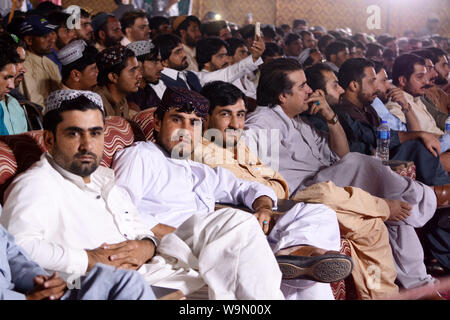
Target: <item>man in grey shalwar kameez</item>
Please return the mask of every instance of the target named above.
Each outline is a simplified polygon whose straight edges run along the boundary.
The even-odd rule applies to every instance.
[[[321,93],[312,91],[306,84],[306,78],[300,64],[290,59],[279,59],[264,66],[260,78],[257,95],[259,107],[247,117],[245,136],[250,149],[257,154],[264,162],[280,172],[287,180],[291,196],[309,185],[330,180],[340,187],[351,186],[358,187],[378,197],[409,202],[413,207],[405,220],[397,222],[387,221],[391,244],[398,274],[397,278],[405,288],[411,288],[433,282],[433,278],[427,274],[423,260],[424,256],[423,249],[414,229],[423,226],[433,215],[437,206],[442,200],[437,198],[433,189],[424,184],[399,175],[383,164],[379,159],[357,153],[350,153],[345,133],[336,116]],[[308,111],[314,114],[319,112],[327,121],[330,134],[326,135],[317,131],[298,116],[308,110],[309,102],[313,104]]]

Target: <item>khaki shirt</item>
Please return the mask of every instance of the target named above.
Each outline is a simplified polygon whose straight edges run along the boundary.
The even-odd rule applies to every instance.
[[[117,104],[114,102],[108,89],[106,86],[96,86],[95,92],[101,96],[105,113],[105,116],[120,116],[128,119],[137,113],[136,111],[132,110],[130,112],[128,104],[126,98],[123,99]]]
[[[289,199],[289,189],[286,181],[279,173],[262,163],[257,156],[251,153],[244,141],[242,139],[237,146],[237,152],[219,146],[212,142],[203,138],[201,148],[196,148],[193,155],[194,160],[205,164],[213,168],[219,166],[229,170],[239,179],[260,183],[273,189],[279,199]]]
[[[24,75],[24,78],[19,87],[20,90],[28,100],[44,107],[45,111],[45,103],[48,96],[51,92],[59,89],[59,84],[61,81],[61,75],[58,67],[55,63],[45,56],[39,56],[27,50],[24,65],[27,71]]]
[[[445,133],[440,129],[439,129],[434,118],[428,111],[426,107],[422,101],[421,102],[420,96],[415,97],[405,92],[405,97],[407,101],[411,106],[415,113],[422,131],[428,132],[439,135],[443,135]],[[404,123],[406,123],[406,118],[404,114],[400,105],[390,100],[386,105],[387,109],[394,115],[400,119]]]

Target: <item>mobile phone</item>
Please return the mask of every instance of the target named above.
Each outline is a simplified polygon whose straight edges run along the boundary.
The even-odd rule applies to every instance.
[[[261,37],[261,33],[260,22],[256,22],[255,27],[255,36],[260,37]]]

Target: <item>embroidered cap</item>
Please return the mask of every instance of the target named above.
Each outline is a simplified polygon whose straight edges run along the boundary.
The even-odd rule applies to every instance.
[[[166,112],[173,108],[177,109],[177,111],[189,113],[193,112],[198,116],[205,119],[208,113],[209,109],[209,101],[205,97],[198,93],[194,91],[183,88],[172,87],[172,88],[167,87],[162,98],[161,105],[157,108]]]
[[[155,45],[154,45],[151,40],[143,40],[139,41],[133,42],[127,45],[127,48],[133,51],[137,57],[149,54],[154,47],[155,49]]]
[[[74,99],[83,96],[85,97],[98,106],[99,106],[102,111],[104,111],[102,99],[98,94],[91,91],[79,90],[59,90],[51,92],[48,97],[46,103],[46,107],[44,111],[44,115],[49,112],[60,108],[62,102]]]
[[[83,57],[83,53],[87,45],[85,41],[83,40],[76,40],[71,42],[60,50],[57,55],[62,65],[67,65],[71,63],[76,61],[82,57]]]
[[[115,45],[117,46],[109,47],[103,50],[97,55],[96,59],[99,70],[103,70],[114,67],[116,65],[121,63],[124,59],[126,55],[127,50],[131,50],[124,46],[120,45]]]

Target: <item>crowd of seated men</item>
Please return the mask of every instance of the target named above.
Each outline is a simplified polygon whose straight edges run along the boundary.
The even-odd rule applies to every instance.
[[[296,19],[292,25],[262,25],[259,34],[253,23],[241,26],[226,21],[190,16],[154,16],[131,5],[109,12],[92,13],[82,8],[74,29],[72,12],[46,1],[26,12],[15,10],[5,15],[0,25],[0,136],[42,130],[46,153],[29,169],[16,177],[5,193],[0,213],[0,299],[156,299],[150,285],[177,289],[187,296],[207,286],[209,299],[334,299],[330,284],[352,276],[358,299],[432,298],[444,299],[450,267],[450,227],[448,223],[450,202],[450,136],[445,124],[450,110],[449,88],[448,39],[433,33],[436,21],[432,19],[419,32],[407,31],[402,38],[353,32],[347,28],[327,31],[323,26],[309,27],[306,20]],[[100,166],[104,145],[105,117],[117,116],[131,121],[136,114],[153,107],[155,141],[139,141],[115,154],[111,168]],[[377,128],[386,119],[390,129],[389,159],[416,165],[416,180],[400,175],[386,163],[376,158]],[[276,211],[279,200],[294,200],[294,205],[284,212]],[[340,253],[341,236],[349,242],[351,257]],[[218,210],[216,203],[232,205]],[[69,282],[76,279],[78,285],[73,290]]]

